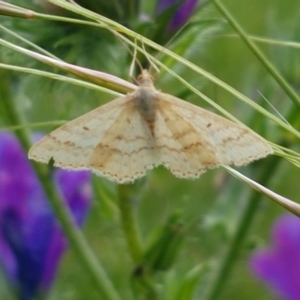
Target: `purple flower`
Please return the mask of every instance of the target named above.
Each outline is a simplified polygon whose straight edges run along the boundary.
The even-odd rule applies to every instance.
[[[256,251],[252,256],[250,262],[251,267],[256,276],[263,281],[273,289],[273,291],[283,299],[288,300],[296,300],[300,299],[300,228],[300,219],[293,215],[285,215],[277,220],[272,230],[273,246],[268,249]]]
[[[40,183],[35,174],[23,150],[18,141],[12,134],[1,131],[0,136],[0,262],[4,269],[8,278],[17,288],[21,299],[31,299],[39,292],[44,292],[49,289],[53,280],[61,257],[67,246],[67,242],[48,202]],[[62,197],[68,204],[77,225],[82,225],[87,214],[91,197],[91,187],[89,183],[90,176],[88,172],[70,172],[63,170],[53,171],[53,179]]]
[[[169,23],[168,27],[168,31],[175,31],[184,25],[188,20],[196,7],[198,0],[158,0],[156,6],[156,15],[159,15],[167,10],[172,8],[172,7],[176,8],[176,9]]]

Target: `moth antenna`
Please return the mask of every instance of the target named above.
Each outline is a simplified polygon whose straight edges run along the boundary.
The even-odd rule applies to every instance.
[[[151,58],[147,52],[145,48],[145,46],[142,39],[141,38],[142,50],[143,48],[143,53],[147,59],[150,65],[149,69],[149,73],[151,73],[151,67],[155,70],[157,74],[160,72],[160,71]]]

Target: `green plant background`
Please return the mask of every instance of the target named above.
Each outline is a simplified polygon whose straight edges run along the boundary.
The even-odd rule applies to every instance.
[[[217,299],[276,299],[271,291],[254,277],[249,268],[249,257],[256,248],[264,247],[270,243],[270,228],[275,219],[287,211],[260,195],[221,169],[211,170],[195,180],[176,179],[167,169],[159,167],[132,186],[133,204],[143,244],[145,248],[156,233],[157,228],[163,225],[174,212],[178,213],[184,229],[178,233],[183,239],[182,246],[172,266],[166,271],[155,272],[153,279],[156,285],[161,285],[162,299],[190,299],[175,296],[185,274],[195,267],[209,262],[214,266],[203,272],[194,295],[194,299],[209,299],[205,293],[215,285],[214,275],[221,260],[238,226],[238,221],[251,200],[259,203],[247,224],[243,239],[231,264],[231,272],[227,273]],[[272,103],[278,112],[298,130],[300,122],[296,119],[288,119],[292,111],[297,109],[259,61],[235,33],[213,4],[208,2],[203,8],[198,9],[193,17],[191,26],[169,45],[170,49],[188,59],[233,87],[275,114],[265,99]],[[93,29],[52,22],[19,20],[1,16],[1,21],[12,29],[68,62],[106,72],[128,79],[131,57],[123,43],[103,30]],[[69,120],[110,100],[111,96],[79,87],[31,75],[14,73],[0,69],[2,77],[10,80],[1,80],[0,84],[3,95],[9,81],[11,95],[26,121],[30,123],[45,121]],[[91,247],[107,271],[122,299],[132,299],[131,275],[136,266],[130,257],[121,224],[118,203],[118,187],[104,178],[93,177],[95,193],[89,217],[84,227],[84,232]],[[223,3],[249,35],[283,41],[300,42],[299,23],[300,8],[297,0],[258,0],[246,1],[228,0]],[[176,72],[243,122],[274,143],[285,144],[299,152],[299,141],[236,99],[230,94],[173,61],[164,61]],[[270,157],[239,169],[244,174],[286,197],[299,202],[299,169],[282,158]],[[67,252],[62,261],[49,299],[102,299],[78,261],[72,249]],[[259,47],[295,90],[299,91],[299,49],[283,45],[258,43]],[[215,111],[164,71],[156,78],[156,88]],[[52,70],[1,46],[0,57],[1,61],[43,69]],[[0,288],[11,300],[10,291],[4,281],[0,280]],[[8,126],[4,109],[0,113],[0,126]],[[150,13],[152,8],[145,1],[141,6]],[[10,1],[30,8],[29,2]],[[48,133],[53,127],[39,129]]]

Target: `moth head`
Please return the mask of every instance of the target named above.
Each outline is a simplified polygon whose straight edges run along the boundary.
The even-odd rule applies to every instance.
[[[153,77],[149,74],[148,70],[144,69],[143,69],[141,73],[137,78],[138,84],[143,86],[152,86],[153,84]]]

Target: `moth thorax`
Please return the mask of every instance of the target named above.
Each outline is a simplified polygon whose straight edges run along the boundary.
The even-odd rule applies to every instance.
[[[139,88],[136,92],[136,106],[138,110],[147,123],[153,123],[155,120],[156,109],[157,103],[157,99],[155,90],[148,88]]]

